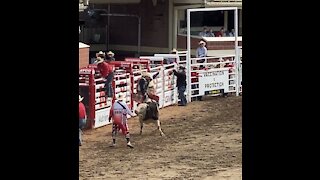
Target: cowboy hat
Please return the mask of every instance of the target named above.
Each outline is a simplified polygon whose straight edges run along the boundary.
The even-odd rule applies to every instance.
[[[104,62],[104,61],[101,57],[97,57],[94,63],[97,64]]]
[[[98,51],[100,52],[97,54],[101,55],[105,55],[106,54],[102,51]]]
[[[199,45],[202,44],[206,45],[206,42],[202,40],[199,42]]]
[[[109,55],[113,55],[115,54],[111,51],[110,51],[106,54]]]
[[[117,100],[123,101],[124,99],[125,101],[126,95],[125,93],[119,93],[118,98],[117,96]]]
[[[96,52],[96,57],[105,57],[105,52],[101,51],[100,50],[97,54]]]
[[[142,72],[142,77],[147,77],[151,78],[151,74],[145,71]]]
[[[177,48],[176,50],[175,48],[171,50],[171,53],[177,53]]]
[[[80,102],[85,98],[81,97],[81,96],[80,94],[79,97],[79,102]]]

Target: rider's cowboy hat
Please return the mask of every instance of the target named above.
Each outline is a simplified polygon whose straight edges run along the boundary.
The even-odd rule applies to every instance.
[[[150,73],[143,71],[142,73],[142,77],[147,77],[152,78]]]

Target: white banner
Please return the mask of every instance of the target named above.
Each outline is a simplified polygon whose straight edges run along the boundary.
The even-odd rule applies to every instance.
[[[111,107],[108,108],[106,108],[99,110],[98,109],[95,113],[95,121],[94,128],[96,128],[110,124],[113,121],[109,122],[109,117],[110,109]]]
[[[229,85],[229,79],[228,74],[229,76],[228,68],[222,68],[220,69],[211,69],[207,71],[199,71],[199,95],[205,95],[205,91],[219,90],[223,89],[225,93],[229,91],[228,87]]]
[[[165,107],[176,103],[177,101],[176,92],[176,88],[174,88],[174,89],[170,91],[164,92],[163,103],[163,107]]]
[[[239,65],[238,80],[239,78],[239,92],[242,93],[242,61]]]
[[[239,66],[239,74],[238,75],[240,84],[242,81],[242,63],[240,63]],[[241,86],[241,84],[238,85]]]
[[[159,96],[159,108],[162,108],[164,103],[163,98],[163,93],[156,94]]]

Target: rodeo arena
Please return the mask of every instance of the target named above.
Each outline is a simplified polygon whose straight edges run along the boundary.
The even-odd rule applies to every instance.
[[[107,9],[102,13],[109,24],[111,18],[117,18],[117,23],[121,22],[121,18],[130,18],[135,17],[138,23],[135,33],[138,38],[136,42],[138,46],[132,46],[131,53],[121,53],[121,46],[112,45],[111,31],[108,26],[103,26],[108,31],[103,31],[108,44],[104,46],[86,40],[85,36],[91,36],[89,28],[84,25],[79,26],[79,88],[79,179],[135,179],[139,180],[158,179],[169,179],[238,180],[242,179],[242,35],[242,9],[241,0],[227,1],[208,1],[158,0],[152,1],[134,0],[118,1],[114,5],[112,0],[108,1],[79,1],[79,12],[93,15],[92,7],[100,10]],[[136,16],[129,10],[131,6],[135,7],[169,8],[169,15],[165,17],[173,30],[165,35],[173,37],[168,39],[171,45],[165,49],[159,48],[148,52],[148,48],[144,47],[144,17],[140,14]],[[211,26],[215,33],[213,36],[199,35],[203,29],[209,29],[208,25],[199,25],[195,28],[192,22],[197,13],[217,13],[222,21],[222,26]],[[122,12],[112,14],[110,10],[121,6],[126,6],[129,15]],[[219,35],[221,29],[230,29],[231,25],[233,35],[229,35],[224,31],[223,35]],[[99,36],[94,32],[92,41]]]

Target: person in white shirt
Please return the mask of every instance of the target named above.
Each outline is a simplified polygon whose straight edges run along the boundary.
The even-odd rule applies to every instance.
[[[235,30],[233,28],[230,33],[229,31],[229,37],[234,37],[235,35]]]

